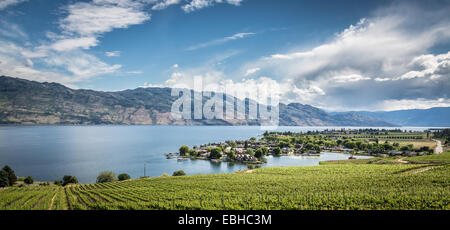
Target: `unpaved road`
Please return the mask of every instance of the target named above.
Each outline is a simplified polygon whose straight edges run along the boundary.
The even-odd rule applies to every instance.
[[[441,141],[437,140],[433,140],[436,141],[437,145],[437,147],[435,149],[435,153],[437,154],[441,154],[443,151],[442,144],[441,146]]]

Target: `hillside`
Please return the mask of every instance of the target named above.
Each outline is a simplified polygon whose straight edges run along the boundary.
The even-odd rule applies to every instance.
[[[105,92],[81,89],[75,90],[56,83],[42,83],[16,78],[1,76],[0,81],[0,124],[104,124],[169,125],[259,125],[258,120],[175,120],[170,113],[172,103],[177,99],[172,97],[170,88],[140,88],[115,92]],[[361,115],[332,115],[322,110],[309,105],[304,105],[297,103],[286,104],[280,104],[280,125],[291,126],[393,126],[393,124],[377,119]]]
[[[450,127],[450,107],[434,107],[436,108],[424,109],[401,110],[395,111],[386,111],[370,112],[366,111],[356,112],[350,112],[361,116],[368,117],[378,120],[383,120],[390,123],[399,125],[404,126],[421,126],[444,127]],[[342,113],[339,115],[347,114],[349,113]]]
[[[450,178],[448,160],[450,152],[417,158],[404,158],[402,162],[395,158],[379,158],[333,162],[317,166],[263,168],[228,174],[218,174],[183,176],[163,176],[156,178],[145,178],[109,183],[73,185],[64,187],[51,185],[41,186],[12,187],[0,190],[0,208],[11,210],[87,210],[91,209],[102,210],[132,209],[137,210],[196,210],[200,209],[213,210],[219,209],[232,210],[339,210],[430,210],[449,210],[450,191],[448,185]],[[432,158],[432,163],[425,162],[428,157]],[[413,164],[403,163],[407,161],[411,162],[418,161]]]

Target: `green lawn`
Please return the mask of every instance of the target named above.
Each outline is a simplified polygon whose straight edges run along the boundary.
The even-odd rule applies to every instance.
[[[450,152],[444,154],[402,159],[417,162],[433,162],[433,164],[399,164],[396,159],[384,159],[387,163],[373,162],[373,159],[329,163],[316,166],[263,168],[241,173],[150,178],[100,184],[89,184],[66,187],[49,186],[15,187],[0,190],[0,209],[177,209],[181,210],[190,209],[337,209],[440,209],[449,210],[450,187],[450,167],[448,163]]]

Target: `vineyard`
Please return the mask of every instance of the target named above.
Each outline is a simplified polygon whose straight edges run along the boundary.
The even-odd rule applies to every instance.
[[[450,209],[450,166],[448,162],[450,152],[421,158],[411,158],[411,162],[418,161],[413,164],[385,164],[372,161],[356,164],[336,164],[330,163],[317,166],[264,168],[230,174],[201,175],[173,177],[146,178],[109,183],[70,185],[65,187],[57,186],[42,186],[12,187],[0,190],[0,209],[7,210],[119,210],[123,209],[132,210],[196,210],[200,209],[213,210],[220,209],[231,210],[272,210],[277,209],[290,210],[355,210],[368,209],[385,210]]]

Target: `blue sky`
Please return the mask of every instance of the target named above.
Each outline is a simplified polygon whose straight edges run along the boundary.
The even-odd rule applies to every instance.
[[[76,1],[26,0],[0,0],[0,74],[32,80],[58,82],[73,88],[86,88],[108,91],[113,91],[143,87],[172,87],[179,82],[191,87],[193,77],[201,77],[204,83],[230,84],[237,89],[247,90],[266,85],[277,85],[282,103],[298,102],[312,105],[329,110],[389,110],[411,108],[427,108],[435,106],[450,106],[449,92],[450,58],[449,52],[450,36],[450,1],[361,1],[233,0],[98,0]]]

